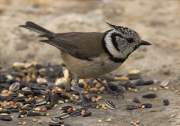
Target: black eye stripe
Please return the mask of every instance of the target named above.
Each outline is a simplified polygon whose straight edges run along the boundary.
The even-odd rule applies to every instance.
[[[136,42],[132,39],[134,38],[126,38],[126,39],[129,43]]]

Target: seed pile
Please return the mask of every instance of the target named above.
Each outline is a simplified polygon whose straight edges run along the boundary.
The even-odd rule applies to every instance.
[[[19,113],[17,118],[24,118],[30,116],[51,116],[47,111],[53,107],[57,107],[57,104],[63,104],[69,102],[76,104],[81,104],[77,87],[71,78],[71,73],[68,68],[63,65],[52,65],[44,66],[33,61],[32,62],[20,63],[14,63],[11,69],[5,70],[1,68],[0,69],[0,120],[9,121],[13,120],[10,114],[15,112]],[[141,79],[141,76],[138,70],[132,70],[129,74],[125,76],[119,75],[115,75],[111,83],[107,82],[106,79],[99,78],[99,80],[106,84],[110,89],[118,93],[124,93],[126,89],[128,91],[135,92],[139,91],[135,87],[140,86],[151,85],[156,82],[153,80],[145,81]],[[79,86],[83,95],[87,102],[96,103],[95,108],[110,109],[115,109],[115,105],[112,101],[108,101],[104,104],[98,104],[99,100],[104,99],[98,94],[106,93],[105,87],[100,84],[97,80],[91,78],[89,79],[79,79]],[[59,109],[63,112],[57,117],[53,117],[49,123],[50,126],[56,125],[60,125],[64,123],[64,119],[68,117],[82,115],[82,117],[86,117],[92,114],[87,108],[80,108],[75,110],[72,106],[65,106]],[[139,105],[127,105],[127,109],[131,110],[139,108],[151,108],[152,104],[148,103],[144,103]],[[145,94],[141,97],[146,98],[156,98],[156,94]],[[169,81],[161,82],[160,87],[166,89]],[[168,99],[164,99],[163,103],[165,106],[169,105]],[[134,98],[132,102],[141,103],[140,99]],[[40,121],[42,120],[37,121],[36,119],[32,119],[33,122],[44,123]],[[114,84],[113,81],[119,81],[119,84]],[[158,89],[152,88],[154,92]],[[20,123],[24,125],[27,123],[26,122]],[[137,79],[139,81],[133,81]]]

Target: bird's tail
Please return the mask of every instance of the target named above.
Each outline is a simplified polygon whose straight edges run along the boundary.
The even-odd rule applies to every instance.
[[[34,31],[39,34],[40,34],[39,37],[45,37],[50,39],[55,37],[55,33],[52,32],[34,23],[29,21],[27,21],[25,25],[19,25],[19,27],[21,27]]]

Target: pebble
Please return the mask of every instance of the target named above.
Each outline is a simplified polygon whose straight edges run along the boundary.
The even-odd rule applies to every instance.
[[[164,99],[163,102],[164,105],[167,106],[169,105],[169,100],[168,99]]]

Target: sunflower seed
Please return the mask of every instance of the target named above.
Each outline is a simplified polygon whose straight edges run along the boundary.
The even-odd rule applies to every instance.
[[[107,101],[105,105],[107,105],[105,106],[111,109],[115,109],[115,106],[113,102],[111,101]]]
[[[62,113],[57,117],[61,119],[62,119],[66,118],[70,116],[68,113]]]
[[[163,81],[162,81],[160,85],[162,86],[160,87],[166,87],[169,83],[169,81],[167,80]]]
[[[9,88],[10,91],[15,91],[19,90],[20,86],[20,83],[18,82],[16,82],[12,84]]]
[[[12,117],[10,116],[1,116],[0,119],[4,121],[11,121],[12,119]]]
[[[86,112],[82,115],[82,117],[86,117],[91,115],[93,113],[89,111],[88,111]]]
[[[76,110],[74,111],[69,115],[72,116],[73,116],[73,117],[81,115],[81,111],[80,110]]]
[[[52,119],[51,117],[51,122],[54,123],[59,123],[60,119],[57,117],[53,117]]]
[[[125,107],[129,110],[132,110],[137,109],[137,106],[135,105],[128,105]]]
[[[169,100],[168,99],[164,99],[163,102],[164,105],[167,106],[169,105]]]
[[[145,95],[141,96],[144,98],[156,98],[156,94],[147,94]]]
[[[133,101],[133,102],[140,103],[140,100],[138,98],[134,98]]]
[[[38,106],[47,104],[47,101],[45,100],[43,100],[38,102],[34,105]]]
[[[145,108],[151,108],[152,106],[152,104],[148,103],[144,103],[143,105],[142,103],[142,107],[144,104]]]

